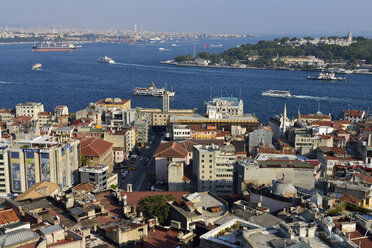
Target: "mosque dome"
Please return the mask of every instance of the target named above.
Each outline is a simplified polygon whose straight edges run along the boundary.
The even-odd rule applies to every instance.
[[[284,179],[285,175],[283,172],[283,178],[276,181],[273,186],[272,189],[272,193],[276,195],[278,195],[286,197],[290,197],[295,196],[297,195],[297,191],[296,189],[290,181]]]

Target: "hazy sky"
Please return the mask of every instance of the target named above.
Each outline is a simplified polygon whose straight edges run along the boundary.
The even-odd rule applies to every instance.
[[[103,0],[0,0],[0,25],[47,25],[53,24],[68,27],[105,29],[110,28],[123,30],[131,28],[134,23],[142,25],[144,30],[169,31],[239,33],[315,33],[319,31],[324,31],[329,33],[346,32],[350,29],[355,31],[372,31],[372,0],[239,0]]]

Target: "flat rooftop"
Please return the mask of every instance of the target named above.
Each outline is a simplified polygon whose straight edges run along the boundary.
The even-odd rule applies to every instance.
[[[194,123],[206,123],[211,122],[209,123],[220,122],[229,122],[233,123],[238,122],[245,122],[258,123],[258,118],[250,114],[246,114],[242,116],[223,116],[220,118],[210,118],[195,114],[196,115],[184,116],[179,116],[171,115],[170,120],[170,122],[179,123],[187,122]]]

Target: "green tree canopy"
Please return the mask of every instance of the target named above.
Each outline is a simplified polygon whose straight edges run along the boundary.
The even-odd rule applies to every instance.
[[[157,195],[153,196],[149,196],[141,199],[138,203],[138,209],[142,211],[143,211],[144,217],[148,219],[154,218],[155,216],[158,217],[159,222],[161,225],[165,225],[168,221],[169,211],[170,213],[170,207],[167,203],[170,201],[176,200],[175,199],[173,195]]]

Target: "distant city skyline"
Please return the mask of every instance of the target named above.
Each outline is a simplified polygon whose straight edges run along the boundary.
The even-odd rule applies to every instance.
[[[101,1],[97,0],[81,0],[77,1],[67,0],[62,2],[41,0],[34,1],[24,0],[0,0],[0,26],[7,25],[13,27],[36,27],[59,26],[67,28],[98,29],[133,30],[134,23],[143,30],[181,32],[245,33],[266,34],[346,34],[350,30],[357,35],[364,34],[370,35],[372,31],[370,25],[372,18],[369,12],[372,7],[372,1],[364,0],[349,1],[343,0],[334,0],[324,1],[320,0],[306,1],[291,0],[279,1],[275,0],[257,1],[236,0],[228,2],[221,0],[209,0],[199,1],[195,0],[181,1],[161,0],[157,1],[149,0],[126,1],[118,0]]]

